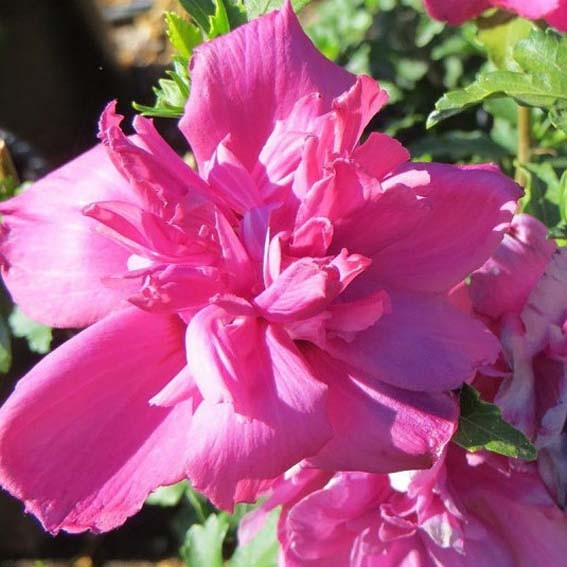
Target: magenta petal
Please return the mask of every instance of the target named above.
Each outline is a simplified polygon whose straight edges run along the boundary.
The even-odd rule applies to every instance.
[[[554,251],[558,248],[553,241],[547,239],[547,228],[538,220],[528,215],[515,216],[510,229],[493,255],[482,267],[472,275],[470,291],[475,310],[496,320],[505,313],[521,311],[530,293],[544,272]]]
[[[173,408],[150,407],[149,402],[184,365],[182,323],[177,317],[154,316],[136,309],[129,309],[107,317],[70,340],[45,358],[17,385],[16,390],[0,410],[0,483],[11,493],[26,502],[27,510],[37,516],[47,530],[77,532],[86,530],[105,531],[116,527],[140,509],[147,495],[158,486],[170,484],[182,478],[191,416],[191,403],[180,404]]]
[[[516,13],[524,18],[533,20],[543,18],[558,7],[563,0],[493,0],[493,5]]]
[[[354,470],[378,473],[387,473],[400,470],[416,469],[429,467],[442,453],[445,446],[450,440],[456,428],[458,413],[456,401],[450,395],[418,393],[399,389],[377,382],[366,386],[355,371],[315,349],[309,349],[305,353],[314,372],[328,384],[328,413],[335,433],[333,437],[317,455],[308,461],[317,467],[329,470]]]
[[[249,371],[263,376],[254,391],[254,417],[238,415],[231,403],[212,404],[204,400],[197,409],[190,430],[191,440],[187,472],[195,488],[203,492],[219,507],[229,510],[236,501],[253,501],[266,479],[272,479],[303,459],[316,453],[332,434],[325,413],[326,386],[314,378],[298,350],[286,334],[275,326],[264,327],[252,346],[256,353],[256,363]],[[241,384],[240,388],[246,388],[248,384]]]
[[[525,326],[529,352],[534,355],[542,350],[546,346],[549,339],[552,326],[562,326],[565,320],[565,307],[567,303],[567,249],[561,247],[552,257],[544,273],[530,295],[521,315],[521,319]]]
[[[492,166],[452,166],[440,164],[410,164],[383,184],[390,191],[397,191],[401,187],[411,186],[421,200],[421,204],[428,212],[413,231],[372,256],[376,277],[382,282],[411,289],[427,291],[448,291],[476,269],[495,251],[511,222],[520,191],[518,186]]]
[[[446,299],[435,295],[389,291],[392,303],[391,313],[383,315],[372,328],[361,332],[349,343],[339,339],[329,340],[325,349],[332,355],[388,384],[411,390],[437,392],[458,387],[466,380],[472,377],[476,369],[495,360],[500,349],[497,339],[478,321],[454,308]]]
[[[234,149],[238,149],[238,159],[251,171],[265,142],[274,128],[276,120],[285,118],[299,99],[312,93],[321,93],[324,107],[330,109],[332,100],[348,89],[355,81],[355,77],[324,58],[303,32],[291,7],[291,3],[286,1],[284,7],[238,28],[230,34],[206,43],[197,49],[191,63],[192,88],[185,113],[180,122],[180,128],[187,138],[200,166],[209,159],[220,142],[230,133]]]
[[[550,25],[563,32],[567,31],[567,3],[562,2],[556,9],[545,17],[546,20]]]
[[[438,20],[445,21],[452,25],[458,25],[481,14],[484,11],[491,7],[490,0],[424,0],[425,7],[431,16]]]
[[[376,132],[372,132],[364,143],[355,149],[352,156],[356,163],[370,175],[380,180],[390,173],[396,168],[409,160],[410,156],[409,152],[403,147],[401,143],[387,135]]]
[[[111,289],[101,284],[101,279],[127,271],[127,260],[131,253],[98,233],[96,229],[98,222],[82,215],[82,209],[91,202],[116,200],[139,205],[138,197],[132,193],[128,184],[115,169],[102,146],[97,146],[46,177],[18,196],[0,205],[3,221],[0,242],[0,253],[3,258],[2,272],[4,280],[14,299],[30,317],[48,325],[60,327],[81,327],[92,323],[123,304],[123,300],[136,290],[138,283],[126,284],[118,289]]]
[[[371,120],[388,101],[388,93],[381,89],[376,81],[367,75],[359,75],[355,84],[350,90],[339,97],[333,103],[333,109],[336,117],[335,136],[335,151],[340,154],[344,152],[350,152],[358,142],[365,128]]]

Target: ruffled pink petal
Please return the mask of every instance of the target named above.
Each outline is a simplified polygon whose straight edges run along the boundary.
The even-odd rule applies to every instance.
[[[100,283],[103,278],[126,272],[130,252],[97,232],[97,222],[82,215],[82,208],[96,201],[118,200],[136,205],[140,203],[138,196],[133,192],[124,178],[117,172],[102,146],[97,146],[46,177],[18,196],[0,205],[3,221],[0,239],[0,252],[3,261],[2,276],[15,301],[33,319],[52,326],[63,327],[81,327],[90,324],[123,305],[125,300],[137,287],[136,282],[126,282],[120,288],[112,289]]]
[[[520,194],[519,187],[495,168],[490,166],[453,166],[438,164],[411,165],[399,174],[391,177],[384,185],[388,191],[396,191],[399,186],[405,187],[410,186],[422,200],[422,205],[428,212],[414,230],[372,256],[376,277],[382,282],[411,289],[427,291],[448,291],[480,266],[496,249],[509,226]]]
[[[475,369],[495,361],[500,349],[497,339],[478,321],[457,310],[443,298],[433,295],[391,291],[392,311],[380,318],[374,326],[357,334],[351,342],[336,339],[327,341],[326,350],[333,356],[342,360],[381,381],[394,386],[411,390],[436,392],[456,388],[474,375]]]
[[[476,17],[492,6],[490,0],[424,0],[425,7],[431,16],[438,20],[445,21],[452,25],[460,25],[466,21]]]
[[[241,215],[262,204],[262,197],[254,180],[248,171],[230,149],[231,139],[230,134],[216,149],[210,161],[207,165],[207,178],[211,186],[212,191],[216,193],[221,201],[227,204],[232,210]]]
[[[468,457],[464,451],[454,450],[449,453],[447,468],[450,480],[464,506],[480,520],[491,534],[491,539],[505,543],[509,565],[527,567],[534,565],[561,565],[567,553],[567,516],[556,506],[539,477],[535,464],[519,466],[509,471],[501,471],[501,465],[494,466],[489,462],[483,465],[471,466],[465,462]]]
[[[325,413],[326,386],[314,377],[296,347],[286,334],[275,326],[265,326],[258,323],[255,344],[236,343],[232,346],[240,351],[244,348],[250,352],[249,380],[254,382],[252,416],[239,415],[231,403],[212,403],[205,401],[197,408],[190,431],[191,441],[187,471],[194,487],[204,493],[219,507],[230,510],[236,501],[253,501],[267,479],[272,479],[303,459],[316,453],[329,439],[331,432]],[[250,384],[237,384],[241,389],[250,388]]]
[[[553,253],[557,247],[553,241],[547,239],[547,228],[535,218],[523,214],[515,216],[510,229],[492,256],[482,267],[472,275],[470,289],[475,311],[496,319],[509,312],[520,312],[533,288],[545,270]]]
[[[456,429],[458,410],[455,400],[450,395],[417,393],[374,382],[370,386],[352,369],[316,349],[303,351],[314,373],[328,384],[328,412],[334,431],[334,436],[317,455],[308,461],[316,466],[328,470],[355,470],[379,473],[387,473],[399,470],[426,468],[439,458]]]
[[[251,171],[277,120],[284,119],[291,111],[298,100],[312,93],[321,93],[323,108],[330,108],[332,100],[348,89],[355,81],[355,77],[324,58],[303,32],[291,7],[291,3],[287,0],[282,8],[237,29],[232,33],[207,43],[196,50],[191,65],[192,88],[184,115],[180,122],[180,128],[187,138],[200,166],[209,159],[220,142],[230,132],[234,148],[238,149],[238,157],[244,166]]]
[[[390,490],[387,475],[372,475],[358,473],[339,473],[323,488],[305,497],[291,509],[285,518],[285,530],[282,534],[285,538],[282,543],[286,557],[296,561],[299,566],[329,565],[339,567],[350,565],[349,557],[351,548],[358,534],[357,527],[365,523],[359,521],[366,511],[378,502],[381,496],[386,497]],[[379,511],[375,509],[376,516]]]
[[[361,75],[356,78],[356,83],[350,90],[339,97],[333,103],[333,109],[335,117],[335,131],[334,148],[336,153],[350,152],[358,142],[365,128],[371,120],[388,101],[388,93],[381,89],[376,81],[367,75]]]
[[[148,119],[139,118],[133,123],[138,129],[136,136],[128,137],[123,133],[120,126],[123,117],[116,113],[116,102],[114,101],[107,105],[101,116],[99,123],[99,138],[107,148],[112,163],[144,201],[146,208],[155,213],[167,211],[169,216],[173,216],[177,203],[189,195],[193,202],[206,199],[209,189],[206,183],[178,156],[169,148]]]
[[[55,532],[61,529],[71,532],[109,530],[118,526],[140,509],[147,495],[158,486],[174,483],[183,477],[192,409],[190,401],[168,409],[149,406],[149,401],[184,366],[182,324],[177,317],[154,316],[136,309],[128,309],[107,317],[70,340],[45,358],[17,385],[16,390],[0,410],[0,481],[3,487],[26,503],[27,510],[37,516],[48,531]]]
[[[370,175],[380,180],[410,159],[410,154],[398,141],[384,134],[376,132],[372,132],[364,143],[356,148],[352,154],[352,156],[356,163]]]
[[[567,249],[562,248],[553,255],[543,275],[531,293],[521,315],[521,319],[525,326],[529,352],[533,355],[544,349],[550,340],[553,326],[562,326],[565,320],[567,301]]]

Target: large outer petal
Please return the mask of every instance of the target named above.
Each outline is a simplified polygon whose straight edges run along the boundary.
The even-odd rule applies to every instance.
[[[332,435],[325,412],[326,386],[315,378],[287,334],[276,326],[258,323],[257,339],[255,345],[246,345],[247,350],[255,348],[255,357],[248,357],[248,384],[242,383],[233,386],[254,395],[254,406],[248,415],[237,414],[232,403],[212,403],[204,400],[196,410],[190,431],[191,441],[187,470],[194,487],[203,492],[220,508],[230,509],[236,501],[254,501],[265,480],[274,478],[305,458],[314,455]],[[243,345],[236,343],[231,345],[234,350],[242,349]]]
[[[303,350],[315,374],[327,383],[329,388],[327,410],[335,432],[334,436],[317,455],[308,461],[318,467],[329,470],[354,470],[378,473],[387,473],[400,470],[427,468],[440,456],[456,429],[458,414],[456,402],[450,395],[419,393],[399,389],[377,382],[369,386],[364,384],[353,369],[326,355],[317,349],[312,348]]]
[[[458,25],[481,14],[485,10],[491,6],[490,0],[424,0],[425,7],[431,16],[435,19],[445,21],[452,25]]]
[[[119,306],[138,287],[135,282],[112,289],[101,284],[101,278],[126,272],[129,251],[96,232],[97,221],[82,215],[82,208],[95,201],[115,200],[137,203],[137,199],[126,182],[115,169],[102,146],[97,146],[46,177],[18,196],[0,205],[3,221],[0,242],[0,253],[3,257],[2,276],[14,299],[30,317],[51,326],[80,327],[92,323]]]
[[[390,292],[392,303],[392,311],[380,318],[374,326],[358,334],[353,341],[348,342],[338,339],[328,341],[326,349],[331,355],[343,360],[373,377],[394,386],[419,391],[439,392],[457,387],[472,376],[478,367],[491,363],[496,359],[500,348],[497,339],[478,321],[454,308],[445,298],[435,295],[404,292]]]
[[[319,92],[323,99],[323,108],[331,109],[331,101],[355,83],[355,77],[324,58],[316,49],[301,29],[290,3],[287,1],[282,9],[257,19],[227,35],[205,44],[197,49],[191,64],[192,87],[185,113],[180,122],[180,128],[189,141],[200,166],[210,158],[218,144],[230,133],[232,148],[238,149],[238,158],[251,172],[263,146],[274,127],[276,120],[285,118],[299,99],[314,92]]]
[[[147,495],[158,486],[173,483],[182,478],[191,416],[191,401],[182,403],[173,408],[150,407],[149,401],[184,365],[182,324],[178,318],[157,316],[132,308],[109,316],[82,332],[49,355],[24,378],[0,411],[0,483],[11,493],[26,502],[27,510],[37,516],[47,530],[55,532],[60,529],[75,532],[87,530],[105,531],[116,527],[140,509]]]
[[[371,256],[374,262],[372,270],[380,281],[398,287],[427,291],[448,291],[482,265],[498,246],[511,222],[520,192],[518,185],[498,171],[494,166],[453,166],[441,164],[410,164],[401,168],[398,173],[387,180],[383,185],[389,191],[395,191],[402,187],[411,187],[421,199],[421,203],[428,211],[411,232]]]

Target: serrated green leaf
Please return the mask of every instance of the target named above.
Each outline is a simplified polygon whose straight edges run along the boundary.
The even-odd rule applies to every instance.
[[[514,98],[518,103],[530,106],[552,107],[560,94],[547,91],[540,85],[533,84],[529,76],[511,71],[494,71],[480,74],[474,83],[463,89],[447,93],[435,104],[435,109],[427,119],[427,127],[429,128],[442,121],[484,101],[492,98],[508,96]]]
[[[223,554],[222,552],[223,542],[229,527],[229,522],[226,514],[221,513],[216,515],[213,514],[209,516],[204,524],[194,524],[187,532],[184,543],[180,550],[181,557],[187,567],[223,567]]]
[[[4,374],[9,371],[12,363],[12,358],[11,337],[10,330],[3,317],[0,316],[0,373]]]
[[[202,32],[199,28],[189,21],[182,18],[174,12],[165,12],[165,20],[167,28],[166,32],[170,42],[177,52],[188,61],[194,48],[200,44],[203,40]]]
[[[151,493],[146,500],[146,504],[163,507],[172,507],[177,505],[181,500],[189,488],[187,481],[181,481],[181,482],[168,486],[161,487]]]
[[[21,338],[25,338],[31,351],[41,354],[46,354],[50,349],[52,338],[52,328],[36,322],[27,317],[16,305],[8,320],[10,327],[14,336]]]
[[[458,429],[452,440],[469,451],[475,452],[481,450],[491,451],[509,457],[531,461],[536,459],[537,455],[536,449],[522,432],[516,429],[502,418],[500,409],[495,405],[481,400],[479,393],[466,383],[461,390],[460,399],[461,413]]]
[[[170,78],[168,79],[159,79],[157,87],[152,87],[156,98],[156,103],[151,107],[134,102],[133,107],[144,115],[147,116],[169,118],[178,118],[183,115],[185,104],[189,95],[190,83],[188,72],[188,62],[186,58],[182,56],[175,56],[173,63],[173,68],[165,72]]]
[[[529,37],[517,43],[513,51],[514,61],[518,64],[520,71],[501,70],[481,73],[472,85],[464,89],[447,93],[435,104],[435,111],[430,114],[426,126],[431,127],[441,121],[485,100],[497,97],[511,97],[520,105],[539,107],[549,110],[551,120],[555,126],[567,132],[567,39],[551,31],[532,30]]]
[[[230,567],[277,567],[277,559],[279,544],[277,537],[277,526],[280,513],[280,509],[276,508],[269,513],[262,528],[252,540],[246,545],[237,548],[230,562]]]

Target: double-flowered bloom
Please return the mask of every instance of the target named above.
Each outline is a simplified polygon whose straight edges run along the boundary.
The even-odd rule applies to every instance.
[[[240,539],[244,543],[254,536],[263,523],[266,513],[274,506],[282,506],[278,529],[281,548],[279,566],[284,567],[497,567],[540,567],[563,564],[567,548],[567,517],[555,504],[540,479],[535,465],[516,462],[490,454],[471,454],[452,444],[443,458],[430,470],[381,475],[358,472],[341,472],[332,476],[315,469],[299,468],[273,484],[269,501],[245,518],[240,528]]]
[[[502,409],[506,419],[525,433],[533,442],[538,450],[538,462],[540,473],[557,502],[564,508],[567,500],[567,248],[558,248],[553,241],[547,239],[547,229],[540,221],[527,215],[519,215],[514,218],[511,230],[505,237],[494,255],[471,279],[471,295],[475,311],[484,318],[501,340],[503,349],[503,357],[497,369],[501,372],[503,379],[496,382],[495,401]]]
[[[447,22],[452,25],[458,25],[478,16],[490,8],[499,8],[516,14],[530,20],[546,20],[548,24],[562,31],[567,31],[567,0],[423,0],[428,12],[433,18]]]
[[[44,359],[19,384],[0,412],[0,484],[23,501],[49,531],[109,530],[140,509],[149,491],[187,477],[217,505],[230,509],[235,501],[250,501],[278,475],[302,460],[325,471],[352,470],[379,473],[430,467],[440,458],[457,425],[457,404],[452,391],[498,357],[499,341],[458,299],[455,289],[495,251],[511,221],[519,189],[492,166],[459,167],[436,164],[410,164],[408,152],[396,141],[377,132],[360,139],[367,124],[388,98],[370,77],[351,75],[323,58],[305,37],[287,1],[284,7],[198,48],[191,65],[191,95],[180,125],[197,159],[199,174],[187,166],[162,139],[148,119],[136,117],[133,136],[124,136],[114,106],[109,104],[100,121],[100,144],[1,206],[3,277],[16,302],[34,319],[58,327],[88,327]]]

